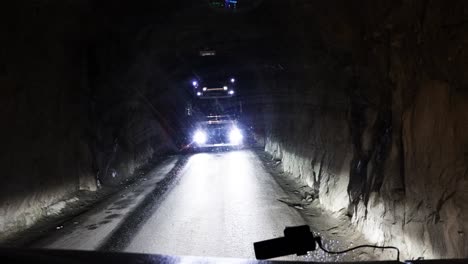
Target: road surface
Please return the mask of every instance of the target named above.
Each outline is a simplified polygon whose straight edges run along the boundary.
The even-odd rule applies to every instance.
[[[169,159],[148,173],[147,177],[75,219],[69,221],[49,236],[36,243],[36,247],[68,249],[106,250],[177,255],[249,258],[254,258],[253,242],[282,236],[284,227],[305,224],[305,221],[296,210],[276,200],[288,196],[274,179],[264,168],[261,161],[253,151],[247,150],[215,153],[198,153],[190,156],[182,163],[175,158]]]

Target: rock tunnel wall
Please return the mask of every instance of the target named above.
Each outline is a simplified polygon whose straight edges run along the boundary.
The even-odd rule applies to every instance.
[[[266,124],[266,150],[281,160],[285,170],[315,189],[315,194],[324,208],[349,215],[357,228],[375,243],[399,246],[404,257],[449,258],[468,256],[468,205],[468,79],[465,74],[468,67],[468,25],[466,21],[468,5],[463,1],[362,1],[358,4],[346,0],[311,4],[302,10],[313,18],[328,55],[316,60],[320,70],[309,69],[300,74],[278,73],[268,85],[276,91],[265,109]],[[332,64],[338,57],[347,63]]]
[[[158,58],[139,43],[137,34],[129,30],[112,31],[110,26],[118,26],[118,21],[112,21],[103,12],[108,9],[97,6],[90,8],[86,3],[53,1],[38,2],[18,1],[0,11],[1,20],[0,86],[2,90],[0,101],[0,114],[2,122],[0,163],[2,168],[0,176],[0,232],[2,237],[29,226],[45,215],[48,206],[79,190],[98,190],[99,184],[110,186],[119,184],[132,177],[136,169],[147,163],[151,158],[175,150],[175,139],[169,135],[176,126],[174,105],[180,102],[181,94],[167,94],[167,88],[172,84],[165,79],[157,64]],[[171,109],[172,115],[164,112],[155,106]]]

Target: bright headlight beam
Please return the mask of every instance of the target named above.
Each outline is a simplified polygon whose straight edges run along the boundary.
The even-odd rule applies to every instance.
[[[207,139],[207,136],[205,132],[201,130],[197,130],[194,134],[193,139],[194,142],[198,144],[202,144],[206,143]]]
[[[242,132],[237,128],[233,128],[229,133],[229,139],[231,144],[238,145],[242,143],[243,137]]]

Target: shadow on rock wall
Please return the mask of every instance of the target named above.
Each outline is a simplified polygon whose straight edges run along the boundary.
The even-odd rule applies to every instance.
[[[465,88],[468,80],[461,72],[468,70],[466,42],[468,28],[464,22],[466,3],[462,1],[426,1],[398,2],[362,1],[358,4],[345,1],[333,1],[329,3],[312,4],[304,11],[314,15],[327,54],[348,54],[349,65],[317,75],[312,69],[296,83],[286,76],[280,76],[269,85],[282,92],[273,93],[271,105],[265,108],[265,114],[271,125],[267,132],[266,150],[283,160],[284,169],[313,187],[320,202],[327,209],[348,214],[359,230],[375,243],[396,245],[402,249],[404,257],[449,258],[468,256],[468,243],[466,235],[468,228],[467,186],[468,166],[468,94]],[[315,77],[322,87],[310,84]],[[343,85],[333,80],[340,78],[346,80]]]
[[[97,7],[93,9],[83,3],[76,4],[53,2],[31,4],[18,1],[2,11],[2,44],[9,53],[0,53],[0,84],[3,94],[0,105],[0,113],[4,126],[1,131],[2,147],[0,163],[3,167],[0,190],[0,230],[2,237],[31,225],[46,214],[47,207],[78,190],[97,191],[99,183],[106,185],[118,185],[132,177],[136,169],[144,165],[151,159],[175,149],[176,138],[169,136],[176,127],[174,117],[178,112],[172,108],[170,114],[161,111],[157,106],[164,108],[178,103],[185,94],[179,93],[170,95],[163,92],[171,85],[158,70],[158,59],[153,53],[138,46],[138,31],[125,28],[118,32],[109,30],[108,25],[117,26],[106,16],[97,15],[108,10]],[[119,22],[123,17],[116,17]]]

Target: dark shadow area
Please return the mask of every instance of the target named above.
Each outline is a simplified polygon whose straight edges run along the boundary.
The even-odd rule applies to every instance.
[[[5,2],[0,10],[0,85],[2,92],[0,103],[1,133],[0,240],[24,230],[45,219],[52,206],[79,192],[100,193],[117,189],[141,176],[159,157],[193,151],[194,135],[202,117],[209,115],[198,99],[209,89],[237,100],[230,120],[245,131],[246,147],[261,146],[281,163],[287,175],[310,187],[324,209],[347,217],[372,243],[397,245],[407,258],[460,258],[468,256],[468,76],[468,2],[461,0],[376,1],[372,0],[348,1],[343,0],[321,1],[246,0],[110,1],[34,1],[20,0]],[[125,222],[112,236],[124,236],[145,220],[141,212],[155,209],[151,206],[170,188],[173,176],[143,202],[135,216],[138,222]],[[132,196],[115,202],[113,209],[124,209],[134,202]],[[115,245],[112,238],[102,248],[109,250],[122,250],[126,243]],[[103,225],[118,216],[109,211]],[[230,149],[214,148],[201,151],[225,152]]]

